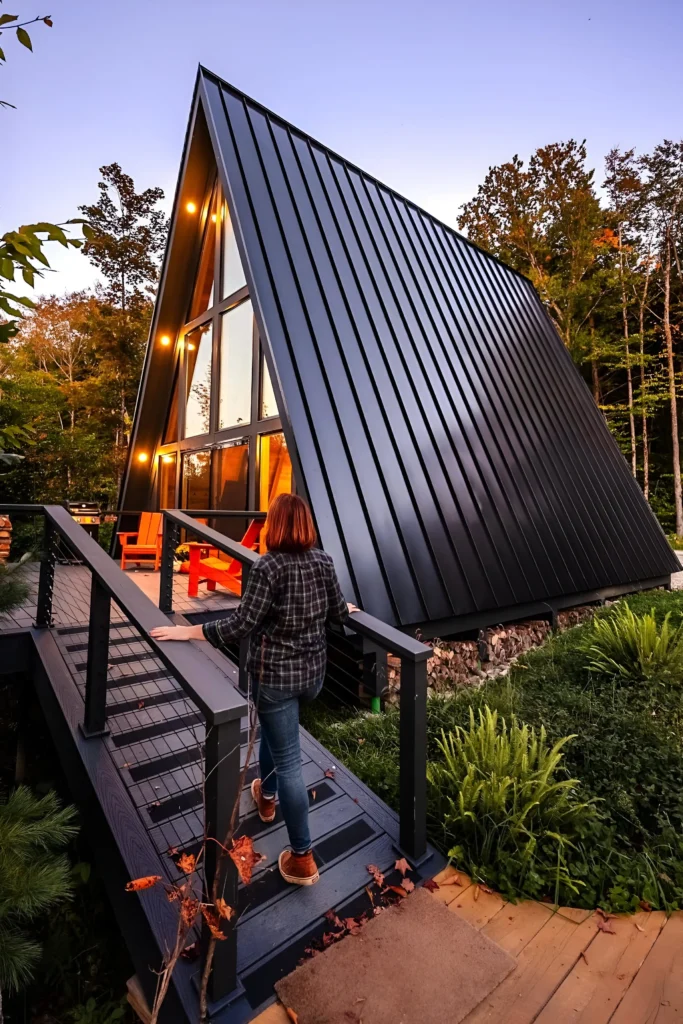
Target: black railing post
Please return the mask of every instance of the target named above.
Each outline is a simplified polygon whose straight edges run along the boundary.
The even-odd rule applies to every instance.
[[[84,722],[80,729],[87,738],[106,735],[106,706],[111,598],[94,573],[91,579],[91,589],[86,677],[85,710]]]
[[[400,707],[400,766],[399,777],[400,845],[402,850],[413,863],[419,861],[427,850],[426,821],[427,782],[426,778],[427,758],[427,660],[416,661],[403,656],[401,664]]]
[[[58,541],[58,533],[49,518],[45,515],[44,524],[44,550],[39,572],[39,582],[36,617],[35,622],[35,627],[48,627],[52,625],[52,607],[55,569]]]
[[[365,691],[370,694],[372,710],[376,712],[381,711],[381,699],[388,684],[388,656],[386,650],[364,638],[363,643],[363,683]]]
[[[247,658],[249,647],[249,638],[246,637],[240,640],[239,651],[239,678],[238,685],[241,692],[246,695],[249,691],[249,686],[247,666]],[[243,562],[241,568],[241,580],[242,584],[241,593],[244,594],[248,579],[251,566],[247,563]]]
[[[164,514],[163,517],[162,551],[160,569],[159,609],[169,615],[173,609],[173,565],[175,552],[178,545],[179,527]]]
[[[228,836],[234,807],[239,798],[240,762],[240,719],[236,718],[225,723],[208,728],[205,744],[205,831],[207,838],[204,857],[206,893],[210,902],[216,872],[220,871],[220,895],[235,912],[233,920],[225,925],[227,938],[216,943],[208,994],[212,1002],[223,999],[235,989],[237,984],[237,914],[238,874],[232,859],[225,855],[218,843],[223,844]],[[205,952],[210,935],[204,922],[202,941]]]

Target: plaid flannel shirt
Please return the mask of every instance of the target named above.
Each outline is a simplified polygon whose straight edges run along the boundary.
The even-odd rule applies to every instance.
[[[252,566],[239,607],[223,619],[203,625],[204,637],[217,649],[249,635],[250,639],[247,667],[252,676],[266,685],[280,688],[294,694],[303,692],[324,678],[326,666],[326,623],[343,624],[348,614],[347,605],[341,592],[332,558],[319,548],[300,554],[268,553]]]

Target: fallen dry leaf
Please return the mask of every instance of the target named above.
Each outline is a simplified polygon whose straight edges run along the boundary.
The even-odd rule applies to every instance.
[[[384,884],[384,876],[383,874],[376,865],[371,864],[367,866],[367,870],[373,877],[375,883],[381,888]]]
[[[639,931],[644,932],[645,930],[638,922],[634,922],[635,926]]]
[[[372,905],[374,906],[374,897],[372,892],[369,886],[365,886],[365,890],[369,898]]]
[[[639,903],[640,909],[645,912],[652,912],[652,906],[648,901],[644,900],[640,900]]]
[[[455,874],[439,883],[442,886],[446,886],[455,885],[462,886],[459,875]]]
[[[219,915],[226,920],[231,920],[235,912],[233,908],[229,906],[223,898],[219,897],[215,900],[215,905]]]
[[[408,878],[404,878],[400,886],[408,893],[414,891],[415,887],[414,883]]]
[[[196,960],[199,954],[199,943],[195,941],[184,948],[181,953],[181,958],[191,961]]]
[[[336,768],[334,766],[327,769],[324,773],[324,777],[331,779],[335,779]]]
[[[430,892],[434,892],[440,888],[440,884],[435,881],[436,880],[432,878],[424,881],[422,887]]]
[[[493,890],[485,885],[484,886],[483,884],[478,886],[479,889],[485,893],[489,894],[493,894]]]
[[[317,792],[316,790],[312,790],[311,793],[311,797],[314,802],[316,800]]]
[[[327,921],[335,928],[342,929],[344,926],[342,922],[333,909],[331,909],[326,912],[324,916]]]
[[[612,934],[617,934],[614,930],[611,925],[609,916],[600,916],[599,913],[596,917],[596,921],[598,929],[605,933]]]
[[[344,926],[346,931],[351,935],[355,935],[359,933],[361,929],[361,922],[352,917],[344,919]]]
[[[167,851],[167,854],[172,857],[176,857],[178,854],[178,847],[172,846],[170,846]]]
[[[196,865],[196,857],[191,854],[183,853],[178,859],[176,863],[178,868],[186,874],[190,874],[194,872]]]
[[[202,914],[206,922],[210,932],[213,938],[219,940],[224,940],[228,937],[222,932],[219,915],[209,907],[202,905]]]
[[[393,892],[402,898],[405,898],[408,894],[406,890],[401,886],[396,886],[390,885],[386,888]]]
[[[266,858],[254,850],[253,840],[247,836],[240,836],[232,842],[229,854],[235,865],[244,884],[248,884],[251,880],[253,867]]]
[[[161,876],[155,875],[151,875],[132,880],[127,883],[125,887],[127,892],[138,891],[153,887],[161,880]]]
[[[404,877],[409,870],[410,870],[410,866],[405,858],[401,858],[394,863],[395,870],[399,870]]]
[[[138,709],[143,709],[145,705],[145,704],[144,700],[139,700],[137,705]]]
[[[285,1011],[290,1020],[294,1024],[298,1024],[299,1018],[295,1011],[289,1007],[284,1006]]]

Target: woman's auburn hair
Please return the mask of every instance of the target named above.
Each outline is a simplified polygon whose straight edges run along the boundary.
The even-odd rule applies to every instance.
[[[268,511],[265,526],[265,541],[268,551],[275,553],[279,552],[296,554],[308,551],[316,544],[317,536],[308,504],[298,495],[283,493],[275,498]]]

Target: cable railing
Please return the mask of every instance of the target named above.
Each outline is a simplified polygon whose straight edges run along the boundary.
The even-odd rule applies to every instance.
[[[364,674],[373,687],[375,700],[379,698],[382,673],[380,666],[386,663],[387,653],[401,660],[401,674],[399,723],[400,745],[399,784],[399,846],[413,864],[417,864],[427,855],[426,813],[427,791],[426,773],[427,759],[427,661],[432,652],[430,648],[397,629],[363,611],[357,611],[348,618],[348,629],[362,638],[364,655]],[[181,529],[198,538],[201,543],[217,549],[239,562],[242,568],[242,589],[246,584],[250,570],[262,556],[208,526],[197,522],[185,511],[164,509],[160,589],[160,609],[169,615],[173,609],[173,563]],[[247,692],[246,654],[249,642],[241,640],[239,662],[240,690]]]
[[[205,835],[221,840],[229,833],[232,810],[237,800],[240,775],[240,725],[248,710],[247,701],[227,680],[220,668],[197,644],[158,641],[151,634],[153,628],[172,624],[167,616],[76,522],[64,507],[53,505],[0,505],[0,512],[15,516],[24,514],[44,517],[44,540],[40,567],[35,627],[48,628],[53,625],[53,599],[55,591],[55,570],[64,544],[90,572],[90,593],[87,611],[87,654],[85,676],[85,705],[80,731],[88,741],[107,735],[107,692],[112,601],[136,628],[157,657],[205,718],[204,773]],[[237,983],[236,928],[231,928],[224,941],[217,944],[212,975],[212,999],[219,999],[233,991]],[[218,865],[219,845],[211,842],[206,844],[204,864],[206,891],[210,892]],[[223,895],[230,906],[237,906],[237,872],[230,859],[226,858]]]

